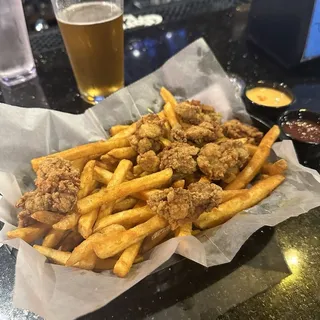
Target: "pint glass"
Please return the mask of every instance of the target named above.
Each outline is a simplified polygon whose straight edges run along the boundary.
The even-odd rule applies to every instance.
[[[86,0],[52,0],[54,10],[71,64],[80,93],[84,100],[92,104],[95,104],[124,86],[124,55],[123,14],[123,0],[98,0],[94,1]]]

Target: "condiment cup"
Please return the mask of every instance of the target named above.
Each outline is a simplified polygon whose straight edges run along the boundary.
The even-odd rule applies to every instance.
[[[320,173],[320,143],[303,141],[298,139],[294,137],[284,130],[284,126],[286,122],[290,121],[297,120],[301,121],[306,120],[313,122],[320,125],[320,113],[311,112],[306,109],[300,109],[298,110],[286,111],[278,118],[278,123],[281,129],[281,135],[283,139],[290,139],[293,141],[300,163],[309,167],[318,170]]]
[[[282,83],[270,82],[261,80],[254,84],[247,87],[244,93],[244,99],[246,106],[247,110],[251,113],[256,115],[260,115],[271,120],[276,121],[278,117],[294,103],[296,99],[292,91],[286,84]],[[260,88],[269,88],[274,89],[286,94],[291,99],[290,103],[284,106],[280,107],[276,107],[266,106],[261,103],[255,102],[249,99],[247,95],[248,91],[254,88]]]

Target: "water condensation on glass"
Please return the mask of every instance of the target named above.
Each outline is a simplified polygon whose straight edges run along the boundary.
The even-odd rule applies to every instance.
[[[0,58],[0,78],[11,78],[30,71],[34,68],[34,62],[29,41],[21,0],[0,0],[0,41],[1,45]]]

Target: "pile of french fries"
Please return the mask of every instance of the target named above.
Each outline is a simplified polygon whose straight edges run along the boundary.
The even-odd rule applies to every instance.
[[[173,232],[164,218],[155,214],[146,203],[149,197],[158,190],[169,187],[184,188],[186,184],[185,180],[172,181],[173,173],[172,169],[167,169],[151,174],[141,173],[138,178],[133,168],[137,155],[127,139],[136,131],[136,122],[131,125],[118,125],[110,128],[111,139],[75,147],[67,150],[32,160],[32,166],[35,171],[46,157],[59,157],[72,161],[73,166],[81,172],[78,200],[73,212],[66,215],[45,211],[39,211],[32,214],[32,218],[38,222],[33,225],[8,232],[8,238],[20,238],[31,244],[43,238],[42,245],[34,245],[35,249],[56,264],[96,271],[111,270],[120,277],[125,277],[129,272],[133,264],[143,261],[143,255],[159,244],[173,237],[196,235],[202,230],[214,227],[222,224],[240,212],[255,205],[265,198],[285,180],[284,173],[288,165],[284,159],[271,164],[267,161],[273,144],[279,136],[279,129],[276,125],[266,134],[258,146],[246,145],[251,157],[244,169],[234,177],[230,183],[224,183],[221,205],[209,212],[202,213],[197,221],[187,223]],[[171,128],[179,126],[179,122],[175,112],[176,100],[168,90],[162,88],[160,93],[165,103],[163,111],[158,114],[162,119],[166,119]],[[171,141],[163,140],[164,147]],[[207,181],[206,176],[200,179]],[[258,179],[252,182],[258,175]]]

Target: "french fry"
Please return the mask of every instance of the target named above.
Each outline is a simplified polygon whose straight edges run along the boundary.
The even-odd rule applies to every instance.
[[[110,129],[110,134],[111,136],[115,136],[118,133],[124,130],[129,128],[131,126],[129,125],[114,125],[116,126],[112,126]]]
[[[101,162],[102,162],[111,167],[112,169],[112,167],[116,168],[117,164],[118,164],[119,160],[115,158],[108,154],[105,154],[100,157]]]
[[[228,190],[236,190],[243,189],[258,173],[266,160],[269,156],[272,145],[277,139],[280,133],[279,127],[275,125],[269,131],[263,138],[256,152],[251,159],[244,169],[239,174],[234,181],[227,185],[225,189]]]
[[[120,148],[114,149],[108,152],[108,155],[111,156],[116,159],[120,160],[124,159],[128,159],[129,160],[134,158],[137,156],[137,152],[131,147],[122,147],[124,148]]]
[[[236,178],[240,171],[238,167],[232,167],[234,168],[230,168],[227,172],[223,179],[223,182],[228,183],[226,184],[233,182]]]
[[[140,165],[136,165],[135,167],[134,165],[133,172],[134,176],[140,176],[144,171]]]
[[[121,131],[115,135],[110,138],[109,141],[111,141],[121,139],[127,138],[135,133],[136,129],[136,123],[132,123],[127,129]],[[114,149],[113,147],[112,149]]]
[[[217,226],[225,222],[230,219],[238,213],[255,205],[264,199],[284,181],[285,177],[281,175],[275,175],[261,181],[254,185],[251,189],[247,190],[247,194],[240,195],[222,204],[218,207],[213,209],[212,211],[201,214],[197,221],[195,223],[196,226],[201,229],[205,229]]]
[[[134,207],[134,209],[143,207],[147,205],[146,202],[147,201],[139,200]]]
[[[86,164],[90,159],[89,157],[83,157],[85,158],[80,158],[72,161],[72,167],[75,169],[79,170],[80,174],[81,173],[83,169]]]
[[[158,115],[160,119],[164,120],[168,120],[167,119],[165,115],[163,110],[161,111],[156,115]]]
[[[137,199],[147,201],[150,197],[152,195],[160,191],[161,190],[155,189],[152,190],[142,191],[141,192],[133,193],[132,196]]]
[[[130,228],[146,221],[153,217],[154,215],[153,211],[147,206],[144,207],[138,208],[116,213],[105,217],[97,221],[94,227],[94,233],[102,229],[111,225],[116,224],[122,225],[128,228]]]
[[[92,193],[92,191],[96,189],[98,183],[94,178],[94,176],[95,160],[92,160],[88,161],[83,170],[80,177],[80,189],[78,193],[78,199],[81,199]]]
[[[59,250],[64,251],[71,251],[78,245],[83,241],[83,237],[77,232],[75,231],[71,231],[63,240],[60,245]]]
[[[175,231],[175,236],[177,237],[188,236],[192,234],[192,222],[189,222],[185,224],[180,227],[176,230]]]
[[[165,115],[168,120],[169,123],[172,128],[176,128],[181,126],[180,125],[177,118],[176,114],[174,110],[174,106],[169,102],[167,102],[164,107],[164,111]]]
[[[262,168],[261,171],[263,174],[270,175],[282,174],[287,170],[288,166],[287,161],[283,159],[281,159],[274,163],[265,163]]]
[[[100,141],[92,143],[79,146],[59,152],[46,156],[38,158],[33,159],[30,161],[35,172],[38,168],[40,163],[45,159],[49,157],[59,157],[69,161],[75,160],[81,158],[88,157],[92,155],[101,155],[106,153],[115,148],[118,148],[130,146],[129,141],[125,138],[110,139],[107,141]]]
[[[165,103],[170,103],[174,108],[177,104],[177,102],[176,100],[170,91],[169,91],[165,88],[163,86],[160,90],[160,94]]]
[[[130,246],[142,240],[149,235],[167,226],[168,224],[166,220],[160,216],[156,215],[150,219],[146,222],[126,231],[121,232],[116,234],[116,236],[108,235],[110,236],[104,236],[98,239],[98,241],[93,244],[93,248],[95,252],[99,258],[104,259],[111,257],[124,250]]]
[[[62,265],[66,265],[65,264],[71,255],[71,253],[57,250],[50,248],[42,246],[36,245],[34,245],[33,248],[46,257],[52,262],[56,264]]]
[[[171,141],[165,138],[161,137],[159,138],[161,139],[159,139],[163,146],[166,147],[170,146],[172,143]]]
[[[171,230],[170,226],[168,226],[164,228],[157,231],[153,234],[146,237],[143,242],[141,249],[141,254],[143,254],[147,252],[155,247],[159,244],[165,241],[169,236],[171,232]]]
[[[199,181],[201,182],[210,183],[212,182],[205,176],[202,176]]]
[[[19,238],[23,240],[28,243],[31,243],[41,238],[48,232],[51,227],[50,225],[38,222],[30,226],[22,228],[18,228],[7,232],[7,237],[10,239]]]
[[[119,185],[124,181],[126,177],[128,172],[131,170],[133,165],[131,161],[124,159],[122,160],[121,160],[112,177],[108,185],[107,184],[106,190],[109,190]],[[102,206],[99,212],[99,219],[100,219],[107,216],[111,214],[113,210],[113,208],[116,202],[116,200],[108,202]]]
[[[248,190],[246,189],[242,189],[240,190],[223,190],[221,196],[222,194],[222,199],[221,203],[227,202],[228,201],[233,198],[237,196],[246,194]]]
[[[112,202],[120,198],[123,198],[133,193],[153,189],[161,186],[169,182],[171,179],[173,172],[171,168],[169,168],[153,174],[151,174],[145,177],[135,179],[121,184],[110,189],[103,188],[98,192],[85,198],[79,200],[77,204],[77,212],[80,214],[84,214],[106,203]]]
[[[98,233],[93,234],[84,241],[75,247],[70,257],[66,263],[67,266],[76,266],[81,263],[87,269],[92,270],[95,266],[97,259],[92,247],[92,243],[101,237],[103,234],[108,235],[113,235],[125,230],[123,226],[117,225],[113,225],[105,228]]]
[[[52,227],[57,230],[69,230],[75,227],[77,224],[80,217],[80,215],[76,212],[70,212],[72,213],[68,214],[58,222],[53,225]]]
[[[94,269],[94,271],[99,272],[106,270],[112,270],[117,262],[118,260],[114,258],[102,259],[97,258],[96,263]],[[134,261],[134,264],[142,262],[144,260],[143,257],[138,255]]]
[[[91,235],[93,231],[93,227],[97,219],[99,212],[99,208],[97,208],[88,213],[80,216],[78,223],[78,231],[82,236],[82,237],[86,239]]]
[[[254,155],[258,148],[258,146],[250,144],[245,144],[245,146],[248,151],[250,156],[252,157]]]
[[[100,167],[96,166],[94,169],[94,179],[103,184],[108,185],[110,181],[112,178],[113,172],[111,172]]]
[[[124,199],[120,201],[119,201],[114,205],[113,210],[112,212],[115,213],[128,210],[131,209],[137,204],[138,200],[132,197],[128,197]]]
[[[94,271],[98,271],[96,272],[107,270],[112,270],[117,262],[117,259],[111,258],[105,259],[101,259],[97,258],[96,263],[94,269]]]
[[[264,174],[262,174],[259,176],[259,180],[263,180],[268,178],[271,176]]]
[[[56,248],[60,243],[67,233],[67,231],[61,230],[51,229],[45,237],[42,243],[42,246],[49,248]]]
[[[119,259],[116,263],[113,269],[113,272],[118,276],[124,278],[129,272],[134,262],[134,261],[138,254],[142,243],[142,240],[132,245],[126,249],[124,251],[121,255]]]
[[[197,230],[192,230],[192,235],[195,236],[196,236],[201,233],[201,230],[195,229]]]
[[[31,217],[37,221],[43,223],[50,225],[52,225],[59,222],[59,221],[65,217],[65,215],[57,213],[58,212],[44,211],[37,211],[32,214]]]
[[[242,189],[240,190],[223,190],[222,193],[222,202],[225,202],[238,195],[243,194],[248,190],[244,189]],[[162,191],[158,189],[154,189],[152,190],[144,191],[132,194],[132,196],[136,198],[137,199],[146,201],[154,194],[160,191]],[[205,181],[210,182],[210,181],[203,177],[199,180],[204,182]]]
[[[185,180],[178,180],[176,181],[172,184],[173,189],[174,188],[184,188],[185,186]]]
[[[117,166],[111,165],[109,165],[104,163],[100,161],[96,161],[96,166],[109,171],[111,172],[115,172],[114,171],[116,167]]]

